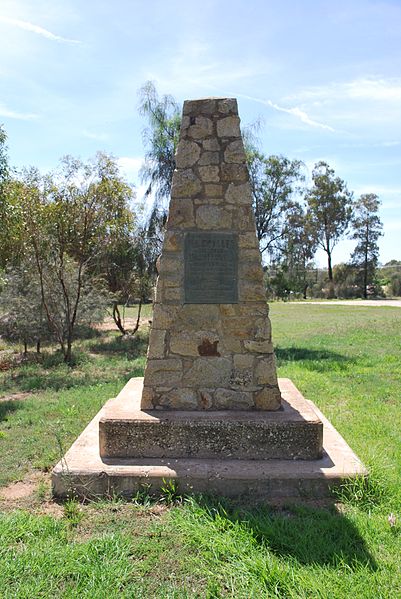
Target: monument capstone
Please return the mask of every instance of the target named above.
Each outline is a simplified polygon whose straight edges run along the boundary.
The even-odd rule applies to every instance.
[[[165,236],[159,268],[144,378],[132,378],[117,397],[106,404],[52,471],[53,494],[63,497],[73,494],[83,497],[116,494],[131,496],[143,485],[156,493],[165,480],[176,479],[182,492],[213,492],[221,495],[266,498],[278,496],[322,496],[345,478],[367,473],[360,461],[315,405],[305,399],[289,380],[277,378],[261,259],[256,235],[251,193],[236,100],[232,98],[208,98],[185,102]]]

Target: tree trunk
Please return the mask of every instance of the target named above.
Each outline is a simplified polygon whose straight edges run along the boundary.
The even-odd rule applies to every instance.
[[[308,283],[305,283],[303,287],[303,299],[306,300],[307,298],[307,290],[309,286]]]
[[[136,324],[132,333],[133,336],[137,331],[139,327],[141,311],[142,307],[142,297],[139,302],[138,309],[137,319]]]
[[[330,282],[334,281],[333,280],[332,261],[331,251],[327,250],[328,262],[328,277]]]
[[[366,242],[365,250],[364,263],[363,284],[363,295],[364,299],[367,299],[367,295],[368,275],[368,257],[367,244]]]
[[[39,355],[41,351],[41,341],[42,340],[38,339],[36,345],[36,350]]]
[[[120,312],[117,303],[114,303],[113,306],[112,316],[116,325],[122,334],[122,335],[126,335],[127,333],[122,321]]]
[[[64,350],[64,362],[70,365],[71,365],[72,359],[72,340],[70,336],[69,336],[67,340],[67,345],[65,349]]]
[[[24,355],[27,355],[27,350],[28,352],[27,347],[27,341],[24,341]]]

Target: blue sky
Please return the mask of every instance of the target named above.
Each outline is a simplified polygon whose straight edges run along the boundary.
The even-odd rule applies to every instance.
[[[146,80],[153,79],[160,93],[170,93],[179,100],[208,96],[237,96],[243,124],[262,118],[261,147],[266,154],[282,154],[305,161],[309,174],[317,160],[326,160],[357,196],[368,192],[377,193],[382,201],[381,214],[385,234],[380,243],[382,263],[401,256],[401,0],[383,1],[260,0],[146,1],[132,0],[0,0],[0,121],[6,128],[11,163],[18,167],[33,164],[45,171],[54,167],[61,156],[68,153],[87,159],[101,149],[116,155],[129,181],[137,184],[141,195],[137,173],[143,154],[141,131],[144,123],[137,110],[137,91]],[[347,260],[355,242],[343,241],[333,255],[335,262]]]

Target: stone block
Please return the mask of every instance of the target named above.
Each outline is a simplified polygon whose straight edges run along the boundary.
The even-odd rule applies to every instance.
[[[144,381],[145,386],[150,386],[181,385],[182,373],[182,363],[180,359],[174,358],[167,358],[165,359],[148,359],[146,367]]]
[[[220,143],[218,139],[214,137],[212,138],[206,139],[202,141],[202,146],[205,151],[215,152],[219,152],[220,148]]]
[[[254,356],[249,354],[236,354],[233,358],[234,368],[239,370],[243,369],[253,371],[254,360]]]
[[[252,201],[252,196],[249,183],[237,184],[229,183],[225,196],[226,202],[241,205],[249,205]],[[252,232],[255,238],[256,237],[255,230],[254,226]]]
[[[158,403],[159,406],[176,410],[194,410],[198,409],[197,392],[190,388],[176,388],[178,389],[173,389],[165,393],[161,394]]]
[[[199,158],[201,153],[201,149],[198,144],[192,141],[188,140],[181,140],[178,145],[175,160],[177,168],[181,168],[185,169],[189,167],[194,166],[197,162]]]
[[[214,396],[214,408],[218,410],[248,410],[253,407],[254,403],[252,393],[249,392],[239,391],[228,389],[216,389]]]
[[[264,388],[256,392],[254,396],[255,405],[256,409],[260,410],[271,411],[276,411],[280,409],[281,405],[281,395],[279,390],[275,386],[274,388],[264,387]],[[304,441],[306,442],[306,438]]]
[[[219,182],[220,178],[219,177],[219,167],[217,166],[200,166],[198,170],[199,170],[199,174],[202,181],[207,182]]]
[[[221,167],[221,180],[227,182],[243,183],[248,181],[248,173],[246,165],[241,164],[227,163],[222,163],[220,169]]]
[[[191,116],[201,114],[207,115],[211,115],[217,111],[216,99],[200,99],[198,100],[188,100],[184,103],[183,110],[183,115],[187,117],[191,115]]]
[[[201,156],[198,163],[199,168],[200,166],[219,165],[220,161],[220,156],[219,152],[216,152],[204,151]]]
[[[209,118],[202,116],[196,116],[195,119],[195,123],[190,125],[187,130],[187,136],[191,138],[199,140],[203,138],[208,137],[213,134],[213,121]]]
[[[268,354],[273,353],[273,346],[270,340],[256,340],[253,339],[249,340],[244,340],[244,347],[247,351],[255,353],[263,354],[268,353]]]
[[[218,137],[222,138],[231,137],[236,137],[236,138],[240,137],[240,121],[238,116],[228,116],[217,121],[217,133]]]
[[[172,186],[172,196],[176,198],[191,198],[198,195],[202,188],[201,182],[195,174],[192,169],[185,169],[181,170],[177,170],[174,172]]]
[[[237,101],[235,98],[227,98],[218,101],[218,111],[223,114],[229,114],[231,113],[237,115],[238,112]]]
[[[165,354],[165,345],[166,331],[158,329],[154,329],[150,330],[148,351],[147,355],[148,359],[162,359]]]
[[[173,230],[169,230],[171,231],[166,231],[164,238],[163,251],[169,251],[178,252],[182,250],[183,234]]]
[[[254,372],[254,380],[257,385],[268,385],[272,386],[276,385],[277,381],[276,372],[276,365],[275,363],[274,354],[269,354],[269,356],[261,358],[257,356],[256,360]]]
[[[244,148],[242,140],[236,140],[228,144],[224,153],[224,158],[225,162],[230,163],[245,163],[246,160]]]
[[[176,319],[179,310],[178,306],[164,305],[159,303],[155,303],[153,310],[153,318],[152,329],[158,328],[161,329],[170,329],[173,325]]]
[[[218,387],[228,385],[230,378],[232,365],[231,360],[221,357],[201,357],[195,359],[191,368],[183,375],[183,385],[191,387],[198,387],[202,386],[211,387]]]
[[[167,223],[168,230],[179,228],[182,230],[195,227],[193,204],[191,200],[182,198],[184,199],[172,199],[170,203],[169,213]]]
[[[230,229],[232,224],[232,218],[230,213],[226,210],[218,206],[202,205],[197,208],[196,215],[196,224],[200,229],[209,230],[215,230]]]
[[[223,186],[220,184],[206,183],[204,187],[204,194],[207,199],[209,204],[212,200],[214,204],[215,202],[221,205],[222,201],[223,191]]]
[[[210,328],[215,329],[219,322],[219,311],[218,306],[214,305],[192,304],[184,304],[179,311],[174,325],[173,330],[186,330],[190,331]]]

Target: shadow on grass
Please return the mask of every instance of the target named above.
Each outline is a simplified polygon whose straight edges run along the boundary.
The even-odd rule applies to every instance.
[[[7,418],[8,414],[14,412],[22,407],[22,402],[15,400],[10,400],[8,401],[1,401],[0,404],[0,422],[7,420]]]
[[[124,355],[129,358],[137,358],[146,354],[148,343],[148,337],[144,335],[137,335],[133,336],[119,336],[95,343],[91,343],[89,347],[91,352],[107,355]]]
[[[364,540],[355,526],[346,516],[338,512],[334,505],[327,508],[317,508],[304,505],[294,505],[285,509],[274,509],[268,506],[262,506],[249,510],[220,504],[212,499],[201,499],[200,503],[212,517],[216,516],[225,518],[228,523],[240,524],[249,530],[258,545],[262,548],[266,548],[278,556],[283,558],[291,556],[303,565],[309,565],[316,564],[335,567],[345,563],[351,570],[362,566],[373,570],[377,570],[377,565]]]
[[[285,365],[290,362],[301,362],[304,367],[309,370],[314,371],[341,370],[346,370],[356,361],[353,359],[338,353],[326,350],[312,350],[302,347],[289,347],[283,348],[276,346],[275,353],[278,367]]]

